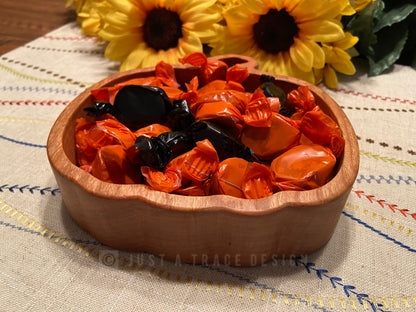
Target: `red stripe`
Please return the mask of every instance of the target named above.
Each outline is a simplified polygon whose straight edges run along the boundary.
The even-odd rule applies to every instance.
[[[3,105],[23,105],[21,104],[28,105],[50,105],[48,106],[55,105],[65,105],[69,104],[70,101],[52,100],[43,100],[39,101],[33,100],[0,100],[0,104]]]
[[[357,91],[343,89],[339,89],[334,91],[339,92],[340,92],[357,96],[379,100],[391,102],[397,102],[405,104],[410,104],[414,105],[416,104],[416,100],[411,101],[411,100],[406,99],[394,98],[387,96],[383,96],[366,93],[367,94]]]
[[[55,36],[45,35],[41,37],[44,39],[53,40],[75,41],[96,41],[96,37],[61,37]]]
[[[328,89],[327,87],[323,86],[322,87],[334,92],[338,92],[350,95],[362,97],[366,98],[370,98],[375,100],[379,100],[387,102],[398,102],[403,104],[407,104],[416,105],[416,100],[402,99],[398,98],[394,98],[387,96],[376,95],[368,93],[365,93],[358,91],[344,89],[342,88],[334,90],[335,89]]]
[[[374,195],[366,194],[364,191],[360,190],[353,190],[352,193],[353,193],[359,198],[363,199],[367,199],[370,203],[375,204],[377,204],[383,208],[388,208],[395,213],[396,212],[398,212],[405,217],[412,217],[416,222],[416,213],[412,213],[407,209],[399,209],[397,205],[395,204],[388,203],[383,199],[377,199]]]

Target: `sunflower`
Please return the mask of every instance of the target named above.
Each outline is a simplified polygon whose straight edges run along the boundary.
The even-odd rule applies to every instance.
[[[215,55],[234,53],[247,55],[257,59],[260,69],[271,73],[292,76],[314,83],[316,82],[313,68],[325,68],[325,53],[322,44],[338,41],[346,37],[338,17],[344,14],[351,14],[349,0],[241,0],[241,4],[233,6],[225,10],[223,14],[226,22],[226,30],[221,40],[212,43],[213,49],[211,53]]]
[[[109,42],[106,48],[105,55],[109,59],[122,62],[120,70],[123,71],[131,69],[155,66],[161,60],[173,64],[178,63],[178,59],[192,52],[202,52],[204,43],[212,41],[221,27],[218,22],[222,19],[215,0],[108,0],[111,6],[110,12],[105,8],[101,14],[102,21],[101,28],[98,34],[102,39]]]
[[[344,38],[340,40],[327,44],[323,44],[323,48],[325,55],[325,61],[326,63],[324,68],[315,70],[315,77],[317,82],[324,80],[325,84],[330,88],[336,89],[338,85],[338,81],[337,76],[335,71],[348,75],[353,75],[356,71],[355,67],[351,61],[351,56],[350,54],[354,55],[359,54],[354,50],[350,50],[358,41],[358,37],[353,36],[350,32],[346,32]]]

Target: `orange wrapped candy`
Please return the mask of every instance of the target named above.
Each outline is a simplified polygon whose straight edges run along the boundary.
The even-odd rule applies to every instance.
[[[218,168],[211,180],[211,192],[214,194],[223,194],[232,196],[240,198],[246,198],[242,189],[242,183],[245,172],[249,162],[241,158],[233,157],[223,160],[218,166]]]
[[[339,127],[337,123],[331,118],[327,115],[317,106],[317,107],[310,111],[306,112],[300,121],[299,126],[303,133],[308,139],[314,143],[322,145],[330,148],[336,157],[341,157],[345,144],[345,140],[341,136],[341,132]]]
[[[165,170],[165,172],[157,171],[159,170],[146,166],[141,166],[141,173],[145,178],[148,185],[154,189],[165,192],[170,193],[177,189],[181,186],[181,177],[179,173],[173,170]]]
[[[227,70],[226,77],[225,81],[232,81],[236,82],[241,83],[249,76],[249,73],[246,67],[242,67],[241,65],[237,64],[235,64]]]
[[[287,96],[287,100],[294,105],[299,109],[305,112],[312,110],[316,105],[314,96],[307,86],[301,86],[296,89],[289,92]]]
[[[316,144],[310,145],[299,145],[292,148],[273,160],[270,167],[273,182],[281,191],[288,190],[307,190],[316,188],[325,184],[331,177],[334,167],[336,163],[336,159],[330,149]]]
[[[249,103],[250,97],[247,93],[239,91],[233,90],[213,90],[199,95],[195,105],[190,107],[194,113],[200,105],[207,102],[214,102],[223,101],[231,104],[237,108],[241,112],[239,113],[244,113],[247,105]]]
[[[162,172],[147,166],[142,166],[141,171],[146,180],[146,183],[154,189],[170,193],[182,187],[191,182],[201,183],[207,180],[216,169],[219,162],[218,156],[215,149],[207,139],[202,141],[196,142],[196,147],[189,151],[171,160]],[[203,193],[199,189],[197,193]],[[186,188],[182,191],[186,192]]]
[[[211,174],[215,171],[218,165],[219,161],[217,153],[215,149],[207,139],[202,141],[196,142],[196,146],[191,150],[183,155],[179,156],[166,166],[166,170],[172,170],[179,171],[184,179],[192,181],[202,182],[210,178]]]
[[[252,96],[251,101],[247,104],[245,112],[244,119],[245,124],[254,127],[271,127],[271,122],[272,110],[269,102],[261,89],[256,89]]]
[[[203,86],[199,88],[197,92],[199,97],[203,97],[206,93],[213,92],[218,92],[222,90],[232,90],[236,91],[245,92],[244,88],[240,83],[232,81],[216,80],[214,80]]]
[[[144,135],[142,136],[152,137],[156,137],[162,133],[172,131],[169,127],[159,124],[151,124],[151,125],[141,128],[135,131],[134,134],[137,137]]]
[[[136,138],[132,132],[125,126],[111,117],[107,119],[95,121],[93,121],[83,118],[79,118],[77,121],[77,125],[75,131],[75,138],[77,150],[77,157],[79,165],[89,165],[94,159],[98,150],[103,146],[112,145],[122,145],[125,150],[126,150],[133,146]]]
[[[239,135],[244,126],[244,121],[243,117],[238,109],[233,105],[229,103],[222,101],[216,102],[208,102],[201,104],[195,114],[195,120],[209,120],[220,126],[236,136]]]
[[[183,64],[188,63],[192,65],[201,67],[200,74],[200,80],[203,85],[207,84],[208,82],[221,79],[225,79],[228,66],[227,64],[221,61],[217,60],[212,61],[208,61],[206,55],[200,52],[195,52],[187,55],[183,58],[178,60]]]
[[[211,194],[223,194],[241,198],[256,199],[266,197],[272,195],[274,188],[271,181],[271,171],[265,166],[255,162],[249,162],[241,158],[235,157],[225,159],[219,164],[216,172],[211,179]]]
[[[246,146],[252,149],[256,156],[264,160],[272,160],[280,154],[298,144],[301,132],[294,121],[282,115],[273,112],[271,118],[271,127],[256,127],[246,126],[243,131],[241,137],[241,142]]]
[[[106,87],[101,88],[92,90],[91,93],[94,99],[94,100],[108,102],[114,105],[114,100],[117,93],[120,89],[126,86],[131,85],[145,85],[150,86],[161,87],[165,86],[167,87],[178,88],[179,84],[177,83],[172,65],[161,61],[156,65],[155,70],[155,76],[135,78],[119,83],[115,84],[114,86]]]
[[[272,195],[274,192],[274,188],[272,183],[271,174],[270,170],[265,166],[256,162],[251,162],[248,166],[245,173],[242,185],[242,189],[246,199],[257,199],[266,197]]]
[[[107,145],[109,146],[104,146],[99,149],[94,160],[91,165],[91,174],[101,180],[106,182],[122,184],[130,184],[141,183],[141,177],[135,167],[130,162],[126,155],[124,148],[120,145]]]
[[[174,193],[182,195],[193,196],[204,196],[209,195],[209,185],[207,188],[206,183],[202,183],[191,181],[189,186],[183,187],[185,188],[180,188],[175,190]]]

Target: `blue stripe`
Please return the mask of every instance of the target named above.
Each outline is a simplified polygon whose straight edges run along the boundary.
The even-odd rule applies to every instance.
[[[324,269],[319,269],[315,268],[315,264],[310,262],[306,263],[302,261],[302,258],[296,258],[295,260],[297,265],[302,264],[305,268],[309,274],[314,271],[319,279],[323,281],[323,277],[328,278],[334,288],[340,287],[343,289],[346,296],[349,297],[352,295],[356,296],[362,306],[364,301],[368,303],[371,307],[374,312],[378,311],[383,312],[390,312],[383,309],[384,305],[380,303],[374,303],[369,299],[369,295],[364,293],[357,292],[355,286],[343,283],[342,278],[334,276],[330,276],[327,274],[328,270]]]
[[[22,186],[18,185],[14,185],[10,186],[9,184],[5,184],[0,186],[0,192],[3,192],[3,190],[7,190],[13,193],[16,191],[20,191],[20,193],[24,193],[24,191],[29,191],[32,195],[36,192],[38,192],[42,195],[49,194],[49,193],[54,196],[58,193],[60,193],[60,189],[56,188],[52,189],[53,188],[49,187],[40,188],[40,186],[36,186],[24,185]]]
[[[0,225],[1,225],[15,229],[21,231],[28,233],[33,234],[40,236],[42,236],[40,232],[38,232],[28,229],[5,222],[4,222],[0,220]],[[89,241],[77,239],[71,239],[71,241],[78,243],[86,244],[91,245],[100,246],[104,246],[104,245],[96,241]],[[60,237],[58,236],[60,235],[55,235],[50,238],[52,239]],[[70,239],[69,236],[68,239]]]
[[[357,183],[360,183],[364,181],[370,184],[370,183],[375,182],[379,184],[382,182],[387,182],[385,183],[390,184],[393,182],[399,185],[403,182],[404,183],[408,185],[416,184],[416,182],[413,178],[409,176],[407,178],[401,177],[403,176],[398,176],[398,178],[395,178],[391,175],[387,178],[381,175],[377,177],[373,176],[375,175],[370,175],[367,177],[361,174],[356,180]]]
[[[362,225],[381,236],[399,246],[411,252],[416,253],[416,250],[408,246],[385,234],[366,223],[359,219],[344,211],[342,213],[346,216],[353,220]]]
[[[7,137],[0,135],[0,139],[2,139],[10,142],[27,146],[41,148],[46,148],[47,146],[45,145],[35,144],[22,141],[20,141]]]
[[[311,303],[306,300],[301,298],[295,298],[293,295],[284,293],[283,291],[259,282],[250,280],[249,278],[246,278],[220,268],[207,265],[200,265],[201,267],[227,275],[231,276],[239,280],[256,286],[265,290],[269,290],[273,292],[278,293],[281,295],[285,295],[290,299],[294,300],[296,299],[300,302],[305,303],[303,304],[307,305]],[[325,312],[331,310],[328,310],[323,307],[321,307],[316,304],[311,304],[312,307],[318,310],[321,310]]]

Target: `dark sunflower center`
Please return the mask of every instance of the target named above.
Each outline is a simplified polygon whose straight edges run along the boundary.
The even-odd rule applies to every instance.
[[[156,50],[167,50],[174,47],[178,46],[178,41],[182,36],[182,23],[177,13],[162,8],[158,9],[155,9],[149,12],[146,18],[143,28],[144,40],[147,44],[147,45]]]
[[[294,42],[294,37],[298,34],[299,29],[293,17],[284,10],[279,11],[272,9],[266,14],[261,16],[258,22],[253,27],[255,40],[260,49],[272,54],[276,54],[282,51],[287,51]]]

